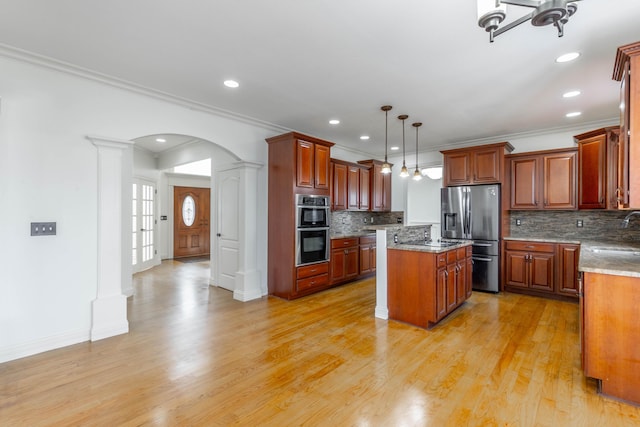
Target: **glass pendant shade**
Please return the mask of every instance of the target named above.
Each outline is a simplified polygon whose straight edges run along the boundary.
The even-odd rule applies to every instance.
[[[392,173],[391,172],[391,168],[390,164],[386,162],[386,159],[384,164],[383,162],[383,164],[381,169],[381,173],[386,174]]]
[[[422,175],[419,169],[417,167],[415,171],[414,170],[413,180],[418,181],[420,181],[422,179]]]
[[[401,169],[400,176],[401,177],[405,178],[409,176],[409,173],[407,168],[405,164],[404,163]]]

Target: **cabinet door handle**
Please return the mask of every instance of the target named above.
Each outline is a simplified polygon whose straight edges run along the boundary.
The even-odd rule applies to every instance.
[[[528,249],[532,249],[536,246],[527,245],[524,247]]]

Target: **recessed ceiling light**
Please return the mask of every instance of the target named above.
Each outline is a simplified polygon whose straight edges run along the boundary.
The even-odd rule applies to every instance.
[[[166,139],[162,138],[156,138],[155,141],[161,143],[165,143],[166,141]]]
[[[340,120],[335,119],[331,119],[330,121],[329,119],[329,123],[332,125],[336,125],[340,123]]]
[[[571,52],[571,53],[564,54],[560,56],[556,59],[556,62],[561,63],[568,62],[574,60],[580,56],[580,53],[575,52]]]
[[[359,139],[364,140],[368,140],[371,138],[367,135],[363,135],[359,137],[361,138]]]
[[[393,146],[389,148],[391,149],[389,150],[395,151],[399,150],[399,147],[397,146]]]
[[[581,112],[571,112],[566,114],[566,117],[576,117],[581,115]]]
[[[575,91],[570,91],[563,94],[564,99],[565,98],[568,98],[575,97],[581,94],[581,92],[577,90],[573,90]]]
[[[239,87],[239,83],[237,81],[233,80],[225,80],[224,83],[224,85],[230,88],[235,88]]]

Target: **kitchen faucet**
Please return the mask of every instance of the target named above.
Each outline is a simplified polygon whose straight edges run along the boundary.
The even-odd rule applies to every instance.
[[[640,215],[640,211],[631,211],[623,220],[621,226],[621,228],[628,228],[630,218],[635,215]]]

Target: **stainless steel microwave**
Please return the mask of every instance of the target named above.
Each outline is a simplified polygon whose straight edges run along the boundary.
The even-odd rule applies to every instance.
[[[330,209],[328,196],[302,195],[298,194],[296,197],[296,228],[316,228],[329,227],[330,223],[329,214]]]

